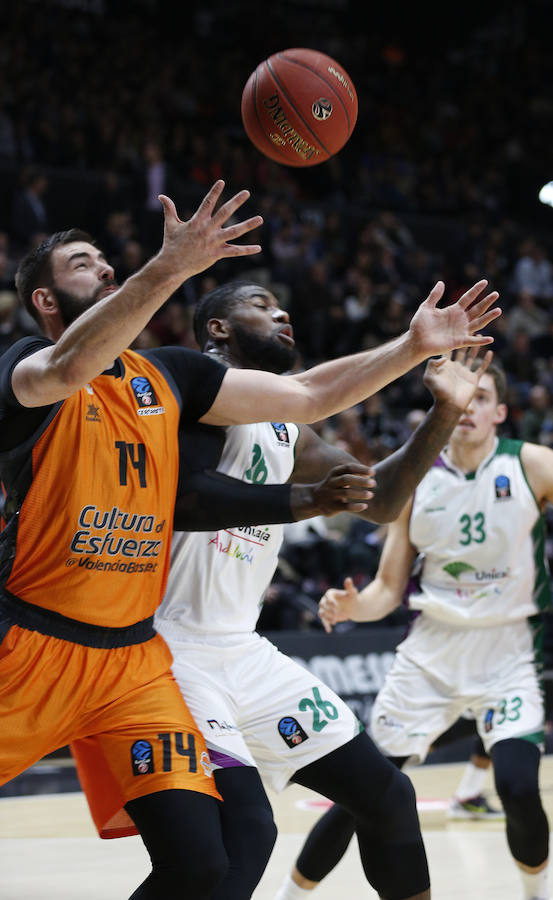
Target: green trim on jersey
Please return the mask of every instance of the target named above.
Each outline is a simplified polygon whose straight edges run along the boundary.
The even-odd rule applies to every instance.
[[[495,455],[505,454],[518,457],[521,470],[528,488],[534,500],[539,517],[534,526],[531,533],[535,570],[536,574],[534,585],[533,598],[536,605],[541,612],[552,608],[551,585],[545,561],[545,549],[546,533],[544,516],[530,483],[524,466],[521,459],[521,451],[525,441],[508,438],[499,438]],[[538,616],[529,618],[529,623],[534,633],[534,647],[536,651],[536,662],[540,673],[543,669],[543,623]]]
[[[544,647],[545,625],[543,614],[537,614],[526,619],[531,632],[534,654],[534,665],[539,682],[541,692],[544,696],[544,688],[542,680],[542,675],[544,668]]]
[[[544,744],[545,740],[545,734],[543,730],[526,735],[520,735],[519,739],[525,740],[539,746]]]
[[[520,464],[522,472],[529,490],[533,498],[540,517],[543,517],[543,513],[538,500],[536,497],[532,487],[530,483],[524,466],[520,458]],[[525,442],[521,442],[521,450],[522,448],[522,444]]]
[[[524,442],[518,439],[499,437],[495,455],[505,454],[520,457],[520,452]]]
[[[535,569],[536,573],[534,585],[533,598],[540,612],[551,609],[552,607],[551,587],[548,573],[545,561],[545,552],[546,532],[544,518],[540,515],[531,532]]]

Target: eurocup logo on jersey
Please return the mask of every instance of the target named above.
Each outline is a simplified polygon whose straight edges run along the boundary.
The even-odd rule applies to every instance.
[[[507,476],[503,475],[498,475],[495,479],[495,487],[496,499],[500,500],[507,499],[511,498],[510,480]]]
[[[489,708],[486,713],[484,721],[484,728],[486,733],[488,733],[492,730],[493,726],[493,719],[495,711],[494,708]]]
[[[298,745],[304,741],[309,737],[300,724],[294,717],[287,716],[280,719],[278,723],[278,731],[288,747],[292,748]]]
[[[137,776],[152,773],[154,772],[153,749],[151,743],[145,740],[139,740],[134,742],[131,748],[131,762],[133,770],[133,775]]]
[[[147,378],[143,376],[137,376],[132,378],[130,383],[138,403],[137,415],[142,416],[164,414],[165,408],[159,405],[154,391]]]
[[[290,440],[288,432],[285,423],[278,423],[270,422],[271,425],[275,433],[280,445],[290,446]]]

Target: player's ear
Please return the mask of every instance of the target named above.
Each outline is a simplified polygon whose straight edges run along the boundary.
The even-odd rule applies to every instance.
[[[228,338],[230,335],[230,329],[226,319],[213,318],[208,320],[207,329],[210,337],[216,340],[220,340]]]
[[[494,419],[494,424],[498,425],[502,423],[506,420],[508,412],[507,406],[508,405],[501,403],[496,406],[496,413]]]
[[[55,296],[49,288],[45,287],[41,287],[34,290],[31,296],[32,303],[41,314],[48,314],[57,311],[57,302]]]

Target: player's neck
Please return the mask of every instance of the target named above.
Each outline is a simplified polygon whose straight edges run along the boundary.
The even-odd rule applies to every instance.
[[[463,472],[467,473],[476,471],[485,458],[486,459],[493,449],[496,438],[496,434],[494,430],[488,436],[485,441],[477,445],[452,440],[447,448],[447,454],[455,466]]]
[[[228,367],[242,368],[239,362],[234,359],[232,354],[226,345],[219,345],[215,346],[209,346],[205,348],[204,353],[214,358],[219,362]]]

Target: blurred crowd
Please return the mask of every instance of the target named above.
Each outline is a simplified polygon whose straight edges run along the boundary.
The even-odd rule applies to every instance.
[[[157,194],[169,193],[185,219],[215,179],[223,176],[229,193],[247,186],[252,191],[251,210],[265,216],[257,238],[264,249],[258,257],[219,263],[181,288],[139,337],[137,347],[171,343],[195,346],[191,323],[195,301],[206,291],[230,277],[250,278],[272,289],[290,314],[304,366],[380,344],[405,330],[415,309],[438,278],[446,282],[448,303],[483,276],[500,292],[504,314],[493,327],[495,349],[508,374],[510,414],[503,433],[553,446],[553,210],[537,203],[539,186],[553,177],[543,150],[553,144],[552,64],[542,3],[510,3],[460,20],[435,38],[407,18],[402,29],[360,29],[356,0],[320,4],[315,15],[310,2],[275,3],[269,24],[249,2],[174,5],[162,2],[21,2],[4,11],[0,49],[0,351],[36,327],[17,305],[13,277],[20,256],[50,231],[75,226],[92,232],[123,282],[160,246],[163,225]],[[334,159],[312,169],[294,170],[266,160],[247,140],[240,121],[240,96],[248,75],[265,56],[290,46],[314,46],[341,61],[355,82],[360,100],[359,119],[352,139]],[[280,567],[265,604],[260,627],[316,627],[315,603],[324,589],[350,573],[363,585],[375,570],[383,530],[346,516],[288,527]],[[363,404],[317,426],[326,439],[346,447],[363,462],[374,463],[398,447],[423,416],[430,399],[417,369]]]

